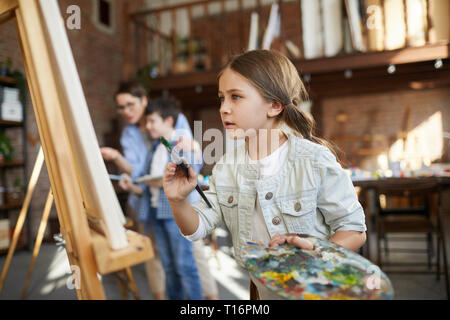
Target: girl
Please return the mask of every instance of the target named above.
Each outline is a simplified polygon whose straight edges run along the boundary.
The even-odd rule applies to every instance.
[[[209,208],[202,200],[191,206],[186,197],[193,189],[197,182],[195,173],[190,167],[188,180],[174,163],[169,163],[163,179],[163,187],[180,231],[191,241],[205,236],[224,221],[231,233],[236,261],[244,267],[240,248],[248,241],[260,241],[263,245],[276,246],[287,242],[303,249],[313,250],[313,245],[300,235],[306,235],[334,242],[351,250],[356,250],[364,244],[366,238],[365,216],[350,179],[337,161],[327,142],[313,136],[313,120],[298,107],[307,94],[295,66],[284,56],[275,52],[264,50],[255,50],[233,57],[221,71],[218,80],[221,119],[230,138],[245,139],[245,143],[225,155],[213,168],[209,190],[206,195],[213,208]],[[257,288],[262,299],[269,298],[261,288]]]

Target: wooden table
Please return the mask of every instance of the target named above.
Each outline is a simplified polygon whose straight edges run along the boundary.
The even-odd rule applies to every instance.
[[[367,236],[367,240],[365,245],[363,248],[363,255],[371,261],[375,261],[371,257],[371,245],[370,236],[374,231],[372,220],[375,215],[376,209],[375,189],[392,186],[408,184],[415,185],[419,183],[435,183],[442,199],[443,190],[450,189],[450,176],[431,176],[429,177],[398,177],[363,180],[357,180],[353,181],[353,186],[361,188],[359,195],[361,201],[365,203],[364,207],[366,216]],[[438,208],[440,211],[441,207]]]

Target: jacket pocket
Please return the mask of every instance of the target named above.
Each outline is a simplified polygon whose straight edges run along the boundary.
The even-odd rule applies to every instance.
[[[224,219],[226,225],[228,229],[232,232],[236,229],[238,216],[237,215],[238,201],[239,193],[235,191],[223,191],[217,194],[218,200]]]
[[[289,232],[290,233],[298,233],[307,234],[311,232],[314,227],[316,214],[316,207],[317,203],[314,197],[309,196],[307,197],[300,197],[295,199],[280,201],[277,205],[282,214],[282,217]]]

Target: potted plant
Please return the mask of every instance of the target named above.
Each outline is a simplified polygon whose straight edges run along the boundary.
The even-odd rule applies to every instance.
[[[190,71],[193,69],[193,65],[194,65],[193,61],[190,61],[190,52],[189,39],[186,37],[181,38],[180,36],[177,41],[177,46],[176,59],[172,67],[172,72],[175,73],[181,73],[185,72]]]
[[[7,188],[6,197],[6,203],[9,204],[19,204],[22,202],[23,196],[23,189],[22,182],[20,177],[16,177],[13,182],[12,187]]]
[[[13,153],[14,149],[12,145],[10,137],[3,131],[4,132],[0,132],[0,154],[5,161],[12,161],[14,157],[13,158]]]
[[[136,75],[137,80],[146,88],[148,88],[150,84],[150,79],[156,78],[159,74],[159,63],[158,61],[154,61],[142,67],[137,70]]]

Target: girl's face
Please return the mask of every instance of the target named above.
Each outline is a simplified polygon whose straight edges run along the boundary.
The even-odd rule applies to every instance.
[[[136,124],[140,121],[143,116],[147,103],[147,98],[145,97],[140,98],[132,95],[128,93],[121,93],[116,96],[117,110],[122,116],[129,124]]]
[[[220,104],[220,115],[228,136],[233,139],[240,139],[246,136],[252,136],[257,133],[262,129],[272,129],[275,121],[274,112],[274,104],[265,100],[257,88],[251,82],[241,75],[228,67],[223,72],[219,79],[219,88],[218,93]]]

